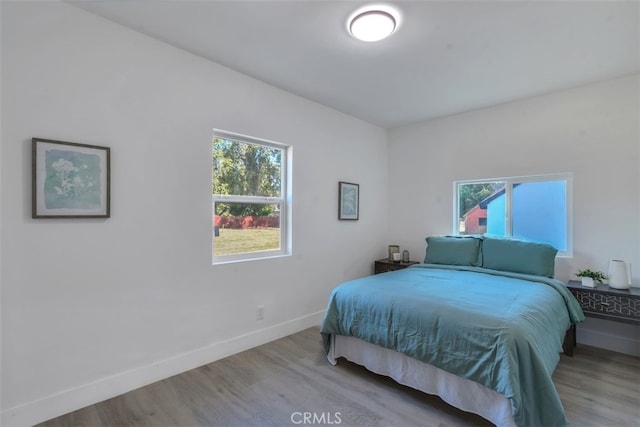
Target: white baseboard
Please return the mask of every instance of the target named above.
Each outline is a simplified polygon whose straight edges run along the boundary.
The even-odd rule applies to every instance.
[[[640,342],[636,336],[635,338],[617,335],[593,329],[590,329],[578,326],[577,333],[577,343],[606,349],[621,353],[632,355],[640,358]]]
[[[320,324],[324,314],[323,310],[318,312],[223,341],[211,344],[199,349],[178,355],[143,367],[130,370],[104,378],[33,401],[1,411],[0,425],[6,427],[23,427],[30,426],[108,399],[155,382],[252,348]]]

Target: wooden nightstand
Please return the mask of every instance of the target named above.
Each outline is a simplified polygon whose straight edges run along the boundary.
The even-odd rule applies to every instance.
[[[396,262],[390,261],[386,258],[378,260],[374,261],[374,274],[376,274],[404,269],[411,265],[419,263],[418,261],[410,261],[406,263],[402,262]]]
[[[583,287],[580,281],[568,281],[567,287],[580,304],[586,316],[620,322],[635,324],[640,324],[640,288],[631,288],[627,290],[623,290],[611,288],[607,285],[599,284],[594,288]],[[575,348],[576,342],[576,333],[574,324],[570,330],[572,344]]]
[[[607,285],[599,284],[594,288],[583,287],[580,281],[569,281],[567,287],[579,302],[586,316],[634,324],[640,324],[640,288],[631,288],[627,290],[623,290],[611,288]]]

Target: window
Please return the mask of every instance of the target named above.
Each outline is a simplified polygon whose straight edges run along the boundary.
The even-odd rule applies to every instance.
[[[212,197],[213,219],[213,264],[219,263],[287,255],[291,253],[290,232],[291,205],[290,200],[291,187],[290,176],[291,147],[282,144],[218,130],[215,130],[212,146]]]
[[[571,203],[572,175],[568,174],[549,175],[454,182],[455,234],[484,234],[514,237],[531,241],[545,242],[557,248],[559,256],[572,256],[572,225],[571,221],[572,209]]]

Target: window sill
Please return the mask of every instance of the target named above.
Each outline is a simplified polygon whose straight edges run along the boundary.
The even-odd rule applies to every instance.
[[[213,266],[220,265],[254,261],[267,260],[277,258],[291,257],[291,253],[276,253],[268,255],[261,255],[257,256],[257,254],[245,254],[241,256],[225,257],[218,257],[213,259],[212,264]]]

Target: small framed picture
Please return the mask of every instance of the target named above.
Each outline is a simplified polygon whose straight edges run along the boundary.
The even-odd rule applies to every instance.
[[[32,138],[32,218],[110,218],[110,148],[106,147],[44,139]]]
[[[343,182],[339,182],[339,211],[338,220],[359,220],[359,186],[358,184]]]

